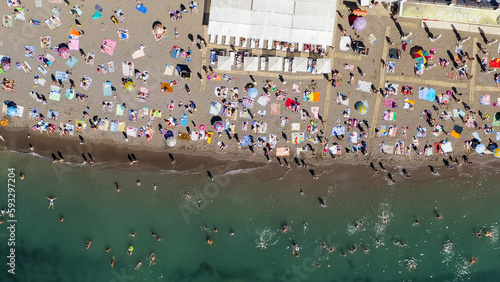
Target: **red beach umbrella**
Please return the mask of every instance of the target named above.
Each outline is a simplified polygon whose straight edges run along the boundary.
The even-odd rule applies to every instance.
[[[59,49],[59,55],[63,58],[68,58],[70,54],[70,52],[68,48],[66,47],[62,47],[60,48]]]
[[[218,132],[222,132],[224,130],[224,126],[222,122],[218,121],[214,123],[214,129]]]

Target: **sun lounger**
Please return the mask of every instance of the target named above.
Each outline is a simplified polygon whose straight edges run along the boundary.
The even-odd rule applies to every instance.
[[[265,40],[263,36],[261,36],[261,38],[259,40],[258,48],[263,49],[264,47],[264,40]]]
[[[273,40],[270,36],[267,41],[267,48],[268,50],[272,50],[273,48]]]
[[[284,67],[283,71],[285,72],[289,72],[290,65],[290,61],[289,58],[285,58],[284,61]]]
[[[222,37],[223,36],[219,35],[217,37],[217,43],[215,44],[222,45]]]
[[[262,71],[266,70],[266,57],[263,56],[259,59],[261,60],[260,63],[260,70]]]
[[[250,48],[256,48],[256,41],[253,37],[251,40],[251,43]]]
[[[224,44],[226,45],[230,45],[230,36],[225,36],[225,39]]]
[[[236,47],[237,47],[241,44],[240,43],[239,37],[234,37],[234,44],[232,44]]]
[[[214,35],[210,34],[209,37],[209,42],[211,43],[215,43],[216,35]]]

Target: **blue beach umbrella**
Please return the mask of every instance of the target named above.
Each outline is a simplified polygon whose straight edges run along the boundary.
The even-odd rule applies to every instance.
[[[17,107],[10,107],[8,108],[7,109],[7,114],[10,116],[16,116],[18,112]]]
[[[252,98],[254,98],[258,96],[258,91],[254,86],[252,89],[251,87],[248,91],[249,96]]]
[[[487,147],[483,144],[479,144],[475,147],[477,148],[475,149],[477,153],[481,154],[485,152],[486,148]]]

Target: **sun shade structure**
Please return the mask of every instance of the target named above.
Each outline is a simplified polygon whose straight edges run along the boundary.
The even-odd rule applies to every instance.
[[[269,57],[268,68],[269,71],[275,71],[282,72],[283,70],[283,57]]]
[[[244,57],[244,71],[257,71],[258,69],[258,57]]]
[[[316,64],[316,73],[320,74],[323,73],[330,73],[331,71],[331,60],[328,58],[318,58]]]
[[[293,73],[298,72],[307,72],[308,64],[308,58],[302,57],[295,57],[292,62],[292,71]]]
[[[231,60],[230,62],[231,57],[227,56],[218,56],[218,60],[217,69],[220,70],[231,70]]]
[[[272,1],[264,0],[211,0],[208,34],[212,35],[240,37],[247,38],[264,38],[267,40],[279,41],[302,44],[309,43],[330,46],[334,36],[337,1],[325,0],[276,0]]]

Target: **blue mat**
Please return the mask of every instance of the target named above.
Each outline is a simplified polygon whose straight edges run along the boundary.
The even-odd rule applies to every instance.
[[[73,56],[71,56],[71,58],[70,56],[66,62],[67,65],[71,68],[79,61]]]
[[[180,125],[182,126],[186,126],[188,121],[188,115],[186,114],[182,114],[184,115],[181,115]]]

